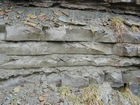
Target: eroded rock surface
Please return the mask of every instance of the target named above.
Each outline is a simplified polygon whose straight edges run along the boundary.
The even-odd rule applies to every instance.
[[[63,3],[56,7],[47,6],[49,8],[29,7],[17,7],[6,5],[1,6],[0,17],[0,104],[5,105],[13,104],[26,105],[45,105],[49,104],[54,105],[74,105],[71,99],[68,99],[67,95],[73,99],[78,101],[77,97],[80,93],[91,97],[88,93],[94,94],[94,102],[98,102],[102,105],[137,105],[140,103],[138,97],[133,96],[132,93],[136,95],[140,95],[140,58],[140,27],[139,22],[140,20],[138,16],[132,16],[124,14],[114,14],[117,13],[124,13],[120,10],[115,10],[116,12],[112,9],[113,13],[109,10],[109,4],[101,3],[88,5],[79,4],[82,5]],[[119,92],[111,88],[125,90],[126,92]],[[117,1],[108,1],[111,2],[124,2],[121,0]],[[90,87],[91,84],[101,84],[98,86],[94,85]],[[126,97],[128,92],[130,97]],[[140,12],[132,11],[138,14]],[[130,88],[125,86],[129,84]],[[124,1],[128,3],[132,1]],[[133,92],[131,93],[128,88]],[[133,102],[130,100],[136,100]],[[94,103],[86,104],[89,105]]]

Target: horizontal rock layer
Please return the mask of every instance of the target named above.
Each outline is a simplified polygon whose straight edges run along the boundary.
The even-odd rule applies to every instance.
[[[110,44],[103,44],[95,42],[66,42],[68,43],[64,42],[26,42],[20,43],[22,42],[15,43],[10,42],[6,43],[1,43],[0,46],[0,54],[15,55],[37,55],[54,54],[99,54],[97,55],[102,54],[113,54],[112,51],[112,47],[114,47]]]
[[[16,18],[17,12],[22,12],[17,9],[14,16],[14,11],[7,13],[3,16],[10,16],[9,21],[5,26],[4,19],[0,25],[0,79],[3,83],[7,84],[5,81],[12,78],[25,77],[25,78],[30,77],[39,76],[42,78],[36,80],[40,80],[44,83],[54,83],[58,82],[59,86],[65,86],[65,85],[73,87],[84,87],[90,84],[95,83],[99,84],[105,82],[109,82],[112,87],[122,87],[126,83],[135,82],[133,83],[139,84],[140,62],[140,44],[140,32],[130,32],[133,31],[139,31],[139,27],[140,25],[137,17],[131,19],[131,16],[125,15],[120,15],[119,14],[120,18],[118,18],[118,14],[102,12],[98,12],[101,10],[105,11],[107,9],[97,6],[99,5],[93,7],[83,6],[84,7],[78,6],[81,9],[86,9],[91,8],[95,10],[95,7],[99,7],[99,11],[94,11],[69,10],[65,11],[65,9],[56,8],[52,10],[48,8],[44,10],[41,10],[34,8],[31,14],[35,13],[37,19],[29,19],[29,22],[38,24],[35,26],[25,25],[21,22],[29,14],[31,8],[27,9],[28,8],[19,8],[24,11],[21,15],[21,20],[17,19],[16,21],[20,21],[19,24],[15,24],[15,21],[12,21]],[[127,31],[120,34],[116,33],[114,29],[111,26],[112,21],[113,17],[116,17],[122,21],[127,29]],[[52,20],[48,20],[43,23],[43,21],[39,19],[37,12],[43,11],[47,19],[55,18]],[[65,4],[59,6],[70,8],[73,7],[77,8],[76,5],[63,5]],[[58,27],[53,27],[57,22],[60,26]],[[69,16],[66,18],[61,18],[65,15]],[[59,12],[62,16],[58,16]],[[133,26],[135,30],[131,30]],[[105,3],[104,5],[108,6],[109,5]],[[76,21],[71,21],[71,19],[74,20]],[[128,16],[128,20],[126,17]]]
[[[131,56],[129,57],[136,56],[140,56],[140,45],[138,44],[128,44],[124,43],[112,44],[108,44],[93,42],[22,42],[24,43],[19,42],[17,43],[10,42],[6,43],[1,43],[0,46],[0,54],[15,55],[41,55],[58,54],[84,54],[105,55],[112,55],[127,56]]]
[[[94,55],[96,56],[90,55],[71,55],[63,54],[65,55],[60,55],[54,54],[56,55],[40,56],[6,56],[2,54],[1,57],[0,68],[33,68],[50,67],[60,67],[64,66],[68,67],[79,66],[112,66],[119,67],[136,66],[140,66],[140,62],[139,58],[129,58],[114,56],[106,56],[98,55],[100,56]]]
[[[121,3],[119,2],[128,3],[135,3],[139,5],[140,5],[140,0],[104,0],[105,2],[114,3],[119,3],[117,2]]]
[[[140,33],[137,33],[135,34],[131,32],[127,32],[123,34],[121,39],[118,38],[119,36],[112,32],[102,31],[100,30],[96,31],[95,29],[94,35],[90,29],[78,28],[46,28],[48,29],[40,28],[35,28],[30,26],[14,25],[12,26],[6,26],[6,37],[2,40],[9,41],[93,41],[107,43],[115,43],[119,42],[120,39],[122,41],[120,42],[129,43],[140,43]]]
[[[51,76],[46,77],[45,82],[46,80],[49,84],[50,83],[57,81],[56,82],[62,79],[63,80],[62,85],[67,85],[77,87],[82,86],[82,84],[75,84],[75,85],[71,83],[70,79],[68,81],[70,82],[66,82],[66,78],[68,77],[69,78],[73,78],[74,81],[76,78],[77,82],[79,77],[80,78],[84,79],[86,81],[84,82],[83,80],[84,85],[92,84],[93,83],[97,83],[99,84],[104,82],[107,81],[111,84],[111,86],[115,87],[119,87],[123,86],[124,83],[129,83],[129,81],[133,82],[131,81],[137,82],[137,78],[135,77],[138,77],[140,72],[138,67],[124,67],[126,68],[111,67],[107,66],[103,67],[85,66],[80,66],[82,67],[60,67],[52,68],[48,68],[24,69],[0,69],[1,73],[0,75],[0,79],[3,80],[9,79],[12,77],[25,76],[25,77],[30,75],[41,74],[47,75],[52,74],[59,74],[58,76],[54,78],[54,75],[49,75]],[[72,76],[75,75],[74,77]],[[83,78],[88,78],[86,79]],[[80,81],[79,83],[81,83]],[[63,75],[64,74],[66,75]]]
[[[6,29],[7,35],[5,40],[14,41],[25,41],[29,40],[44,41],[92,41],[93,37],[93,35],[91,31],[87,29],[73,29],[65,28],[67,29],[61,28],[57,28],[45,29],[43,30],[41,29],[28,26],[20,26],[22,25],[18,26],[19,25],[15,26],[7,26]]]
[[[138,44],[127,44],[121,43],[123,44],[118,44],[114,45],[113,49],[113,53],[118,55],[121,56],[131,56],[129,57],[136,56],[140,56],[140,45]]]

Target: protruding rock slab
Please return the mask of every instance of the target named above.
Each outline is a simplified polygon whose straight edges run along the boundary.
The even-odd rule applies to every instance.
[[[105,2],[114,3],[118,3],[123,2],[128,3],[132,3],[136,2],[137,5],[140,5],[140,0],[104,0]]]
[[[77,87],[77,88],[82,87],[87,87],[89,85],[89,81],[88,78],[85,78],[81,76],[78,76],[74,75],[76,76],[72,75],[64,74],[62,77],[62,86],[66,86]]]
[[[106,72],[105,81],[108,81],[111,85],[113,87],[120,87],[124,86],[124,83],[122,74],[120,70],[116,71],[110,71]]]
[[[104,44],[93,42],[66,42],[68,43],[64,42],[32,42],[14,43],[8,42],[10,43],[1,43],[0,46],[0,54],[17,55],[36,55],[53,54],[98,54],[96,55],[101,54],[112,54],[112,45],[110,44]]]
[[[120,39],[118,35],[112,32],[111,33],[107,33],[104,31],[98,31],[96,32],[95,33],[95,34],[93,38],[93,40],[97,42],[110,43],[121,43],[119,42],[126,43],[131,43],[136,44],[140,43],[140,33],[137,33],[135,34],[131,32],[128,32],[124,33],[121,35],[122,39]]]
[[[134,1],[132,0],[104,0],[104,1],[112,3],[122,2],[126,2],[130,3]]]
[[[0,72],[0,78],[1,80],[5,80],[10,78],[12,77],[15,78],[13,77],[23,76],[34,75],[32,74],[39,73],[37,74],[42,73],[47,74],[54,73],[58,73],[58,70],[54,68],[36,68],[32,69],[0,69],[1,74]]]
[[[130,102],[125,99],[121,94],[122,93],[117,92],[111,88],[110,84],[106,82],[104,83],[103,84],[99,86],[98,91],[99,96],[98,97],[101,101],[102,99],[102,101],[104,105],[109,105],[107,104],[112,105],[131,105]],[[116,96],[115,98],[113,97]]]
[[[74,9],[87,10],[105,10],[107,6],[108,8],[109,4],[105,3],[100,3],[96,4],[98,3],[92,4],[94,3],[87,5],[82,5],[78,4],[80,5],[72,4],[68,4],[70,3],[66,4],[62,3],[59,5],[64,8]],[[104,6],[105,6],[105,7],[104,8]]]
[[[83,28],[77,29],[61,28],[53,28],[43,29],[42,31],[42,29],[29,26],[17,25],[13,25],[15,26],[7,26],[6,28],[7,36],[5,40],[10,41],[27,41],[31,40],[40,41],[92,41],[93,35],[91,31],[92,30],[86,29],[81,29]]]
[[[47,83],[57,82],[58,83],[60,81],[61,77],[62,74],[66,74],[73,75],[81,76],[89,79],[89,83],[91,84],[96,83],[94,84],[99,84],[104,82],[107,81],[111,84],[112,87],[120,87],[124,84],[122,83],[127,83],[132,82],[132,80],[136,79],[140,72],[138,67],[123,67],[125,68],[111,67],[107,66],[103,67],[85,66],[82,66],[78,67],[63,67],[47,68],[43,68],[25,69],[0,69],[0,79],[4,80],[12,77],[25,76],[43,73],[44,75],[48,74],[47,78],[41,80],[44,82],[46,82],[47,79]],[[53,74],[57,75],[61,75],[55,77]],[[134,70],[136,71],[133,71]]]
[[[1,63],[0,68],[32,68],[49,67],[65,67],[82,66],[99,66],[97,67],[104,66],[112,66],[119,67],[136,66],[140,66],[140,59],[138,58],[129,58],[113,56],[106,56],[98,55],[100,56],[88,55],[59,55],[55,54],[57,55],[40,56],[10,56],[6,57],[6,56],[1,60],[0,65]]]
[[[139,78],[138,78],[140,75],[140,71],[139,70],[135,70],[135,69],[131,71],[128,71],[122,72],[125,84],[126,83],[131,82],[135,83],[140,84]]]
[[[4,40],[16,41],[31,40],[40,40],[40,38],[42,30],[38,28],[36,28],[26,25],[25,26],[19,25],[16,25],[12,26],[6,26],[6,34],[7,32],[6,39]]]
[[[117,36],[114,35],[112,31],[110,34],[104,31],[99,31],[101,30],[97,31],[96,31],[94,35],[93,40],[96,42],[111,43],[117,43]]]
[[[63,27],[57,28],[37,28],[29,26],[18,25],[14,25],[12,26],[6,26],[6,31],[7,35],[6,36],[5,41],[93,41],[107,43],[115,43],[119,42],[118,36],[113,32],[109,31],[111,32],[99,31],[101,30],[95,31],[94,35],[90,29],[80,28],[61,28]],[[135,34],[131,32],[128,32],[122,35],[122,38],[123,36],[122,42],[127,43],[140,43],[140,33]]]
[[[129,57],[136,56],[140,56],[140,45],[138,44],[125,44],[123,43],[121,44],[122,43],[114,45],[113,49],[113,53],[118,55],[121,56],[131,56]]]

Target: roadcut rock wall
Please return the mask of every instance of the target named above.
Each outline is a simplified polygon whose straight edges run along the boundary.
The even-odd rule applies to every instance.
[[[6,11],[8,6],[3,6],[1,10],[5,11],[3,15],[1,11],[0,24],[0,84],[8,84],[7,81],[14,81],[20,77],[33,81],[52,83],[55,83],[60,86],[67,86],[79,88],[88,86],[90,84],[101,84],[107,81],[113,88],[119,88],[123,87],[128,83],[134,94],[139,95],[140,93],[139,87],[140,79],[140,20],[138,16],[135,16],[123,14],[118,14],[110,12],[100,11],[87,11],[76,9],[67,9],[55,7],[53,8],[43,8],[23,7],[17,6],[10,8],[11,11]],[[11,86],[9,85],[5,86],[1,85],[1,88],[7,88]]]

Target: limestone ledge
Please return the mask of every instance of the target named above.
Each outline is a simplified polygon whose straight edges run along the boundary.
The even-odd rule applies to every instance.
[[[54,54],[99,54],[113,54],[112,51],[112,47],[114,47],[110,44],[104,44],[93,42],[20,42],[16,43],[10,42],[6,42],[8,43],[1,43],[0,46],[0,54],[15,55],[37,55]]]
[[[55,54],[85,54],[102,55],[111,55],[126,56],[131,57],[136,56],[140,56],[140,45],[138,44],[119,43],[115,44],[108,44],[93,42],[20,42],[16,43],[10,42],[4,43],[4,42],[0,44],[0,54],[15,55],[24,55],[28,56],[33,55],[38,55]]]
[[[17,77],[23,76],[24,77],[37,74],[41,74],[48,75],[44,81],[46,81],[49,83],[54,83],[60,80],[64,80],[62,81],[62,85],[67,85],[77,87],[82,86],[82,84],[77,85],[72,84],[69,80],[71,80],[72,79],[65,80],[68,78],[73,78],[74,82],[76,80],[78,81],[82,79],[83,80],[85,80],[85,84],[84,81],[79,82],[79,83],[83,82],[82,83],[87,85],[95,83],[98,84],[108,81],[110,83],[112,87],[120,87],[124,85],[124,83],[128,83],[134,81],[132,82],[136,82],[137,78],[137,75],[138,77],[140,73],[139,68],[135,67],[125,67],[121,68],[105,66],[106,67],[101,67],[87,66],[83,66],[81,67],[64,67],[48,68],[24,69],[0,69],[1,74],[0,75],[0,79],[3,80],[10,79],[12,76],[12,78]],[[55,76],[53,75],[59,75],[54,78]],[[88,79],[83,79],[86,78]],[[70,82],[67,82],[68,81]]]
[[[140,33],[137,33],[135,34],[131,32],[124,33],[122,36],[122,39],[119,39],[117,35],[114,34],[116,33],[109,31],[108,33],[107,31],[95,30],[94,35],[91,30],[92,29],[80,28],[61,28],[63,27],[57,28],[37,28],[29,26],[23,25],[14,25],[12,26],[6,26],[6,35],[4,39],[2,40],[9,41],[91,41],[107,43],[116,43],[120,41],[126,43],[136,43],[134,44],[140,43]]]
[[[93,37],[93,35],[91,31],[92,30],[84,29],[73,29],[65,28],[67,29],[63,28],[49,28],[49,29],[47,28],[42,30],[42,27],[41,29],[39,28],[35,28],[30,26],[14,25],[12,26],[6,26],[6,29],[7,35],[5,40],[8,41],[27,41],[31,40],[40,41],[92,41]]]
[[[105,66],[124,67],[131,66],[140,66],[140,59],[138,58],[132,58],[122,57],[114,56],[94,55],[84,55],[78,54],[72,55],[62,54],[64,55],[58,54],[42,56],[8,56],[1,54],[0,58],[1,56],[0,68],[6,68],[4,69],[13,68],[17,69],[20,68],[32,68],[49,67],[60,67],[67,66],[65,67],[82,66],[96,66],[100,67]]]
[[[105,2],[114,3],[119,3],[117,2],[121,3],[119,2],[128,3],[137,3],[135,4],[140,5],[140,0],[104,0]]]
[[[136,56],[140,56],[140,45],[138,44],[129,44],[123,43],[121,44],[117,44],[113,46],[113,53],[118,55],[121,56],[131,56],[129,57]]]

